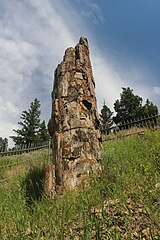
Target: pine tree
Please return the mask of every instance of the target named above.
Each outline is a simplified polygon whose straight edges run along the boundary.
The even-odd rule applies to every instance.
[[[15,143],[16,146],[21,146],[25,145],[28,147],[33,143],[37,143],[38,139],[39,139],[38,135],[40,126],[40,112],[41,114],[40,107],[40,101],[35,98],[33,102],[30,105],[30,107],[28,111],[23,111],[21,117],[20,116],[21,120],[22,121],[17,123],[21,126],[21,129],[13,130],[17,135],[18,136],[11,136],[11,137]]]
[[[116,100],[114,104],[114,108],[117,113],[115,117],[113,119],[116,124],[119,123],[126,122],[126,121],[140,117],[142,114],[142,103],[143,99],[137,95],[134,95],[133,90],[128,87],[129,88],[122,88],[122,92],[120,95],[120,100]]]
[[[143,107],[143,111],[145,116],[159,115],[158,114],[158,107],[151,102],[151,101],[147,99],[145,105]]]
[[[105,101],[101,111],[100,118],[100,131],[101,129],[102,133],[109,134],[109,130],[113,123],[112,117],[113,113],[109,108],[109,107],[106,106]]]
[[[143,113],[145,117],[149,117],[149,119],[147,120],[145,120],[145,124],[149,127],[149,126],[152,127],[156,126],[158,122],[158,107],[152,103],[152,102],[147,99],[145,105],[143,107]]]
[[[6,138],[2,139],[4,138],[0,137],[0,152],[3,152],[7,150],[8,146],[8,139]]]
[[[40,142],[45,142],[49,140],[49,136],[48,131],[46,127],[45,121],[42,121],[42,123],[40,123],[39,131],[38,135],[39,133],[39,138]]]
[[[117,124],[125,122],[136,119],[143,118],[153,115],[157,115],[158,114],[158,110],[157,106],[147,99],[147,100],[144,106],[142,105],[143,101],[142,97],[138,96],[139,95],[134,95],[133,90],[128,87],[129,88],[122,88],[122,92],[120,95],[120,99],[116,100],[114,104],[114,108],[116,112],[117,113],[115,117],[113,117],[113,121]],[[154,116],[153,118],[154,122],[156,122],[156,118]]]

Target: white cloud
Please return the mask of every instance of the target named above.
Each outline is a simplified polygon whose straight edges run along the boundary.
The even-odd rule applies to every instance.
[[[142,97],[144,101],[148,98],[151,100],[154,100],[149,86],[145,85],[144,84],[145,80],[148,79],[148,75],[149,73],[145,70],[136,66],[130,66],[130,68],[126,67],[124,70],[123,68],[119,69],[112,58],[112,56],[106,55],[104,55],[99,47],[95,45],[91,45],[91,57],[93,68],[94,75],[96,82],[96,90],[98,101],[98,107],[100,112],[105,99],[105,102],[113,112],[114,111],[113,106],[115,100],[120,98],[120,94],[122,91],[122,87],[129,87],[134,90],[134,94],[136,94]]]
[[[99,108],[99,110],[104,102],[104,98],[106,103],[110,108],[113,108],[113,103],[117,97],[118,98],[119,98],[119,94],[121,90],[121,86],[123,86],[123,81],[120,77],[118,73],[113,69],[107,61],[100,53],[98,49],[96,51],[96,48],[93,52],[92,56],[92,60],[94,76],[96,80],[96,91],[98,100],[98,104]]]
[[[85,8],[85,10],[81,10],[81,15],[87,18],[93,22],[94,24],[103,23],[105,22],[105,18],[104,18],[98,5],[94,3],[93,3],[90,1],[85,1],[88,6],[88,7],[87,11]]]
[[[159,96],[160,96],[160,87],[157,87],[157,86],[153,88],[153,92]]]
[[[0,98],[0,110],[1,114],[3,117],[4,119],[4,115],[10,113],[12,116],[12,114],[17,115],[18,115],[19,111],[18,107],[13,104],[14,103],[8,102],[2,102]]]
[[[0,136],[3,138],[7,137],[8,139],[9,147],[12,147],[13,145],[13,143],[11,139],[9,138],[8,137],[15,134],[13,134],[13,129],[17,129],[17,125],[10,122],[6,122],[1,120],[0,125]]]
[[[40,99],[42,107],[42,117],[47,121],[50,116],[51,110],[51,104],[50,93],[52,89],[53,80],[52,78],[53,72],[57,65],[62,60],[65,49],[76,44],[80,35],[85,35],[89,38],[91,54],[91,59],[93,66],[94,75],[96,82],[96,90],[100,109],[105,98],[107,104],[112,108],[114,102],[119,96],[122,86],[129,86],[134,87],[138,94],[141,92],[141,97],[146,96],[150,89],[139,84],[145,78],[146,74],[145,72],[136,67],[125,70],[121,72],[116,68],[110,56],[104,56],[101,51],[101,46],[96,45],[93,36],[80,15],[78,17],[77,13],[67,1],[57,1],[45,0],[45,5],[43,0],[22,0],[6,1],[0,0],[1,7],[4,9],[3,15],[0,19],[0,75],[1,77],[0,82],[1,86],[0,91],[0,136],[7,137],[13,134],[12,129],[17,127],[16,123],[19,121],[19,117],[22,111],[28,109],[29,104],[36,96]],[[103,17],[97,4],[93,4],[91,1],[87,1],[88,11],[83,10],[83,14],[89,17],[94,21],[103,22]]]
[[[62,58],[63,53],[66,47],[74,44],[74,36],[61,16],[56,10],[56,7],[54,8],[49,0],[45,0],[45,5],[42,0],[36,1],[20,1],[16,0],[13,2],[4,2],[0,1],[1,6],[5,11],[2,18],[0,20],[0,74],[1,78],[0,99],[0,136],[4,137],[8,137],[13,134],[12,129],[19,120],[18,118],[23,110],[28,107],[29,103],[37,96],[41,97],[44,92],[47,88],[48,94],[48,99],[40,99],[49,104],[50,98],[49,100],[52,84],[52,75],[53,69]],[[35,75],[37,70],[40,75]]]

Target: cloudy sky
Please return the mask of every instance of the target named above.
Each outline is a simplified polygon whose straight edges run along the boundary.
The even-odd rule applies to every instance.
[[[66,48],[72,46],[76,45],[81,35],[86,36],[89,41],[93,70],[96,83],[96,90],[98,101],[98,106],[100,110],[104,100],[112,110],[114,101],[119,97],[121,91],[121,87],[129,87],[133,89],[135,94],[141,95],[145,101],[149,97],[160,109],[160,29],[159,25],[160,19],[160,0],[0,0],[0,105],[0,137],[8,137],[13,134],[13,128],[17,129],[22,111],[28,109],[30,104],[36,96],[40,100],[42,113],[40,117],[48,122],[51,112],[51,99],[50,95],[53,85],[53,72],[57,65],[61,62]]]

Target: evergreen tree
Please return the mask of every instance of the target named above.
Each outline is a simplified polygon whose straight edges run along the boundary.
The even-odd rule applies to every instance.
[[[157,106],[147,99],[147,100],[144,106],[142,104],[143,100],[140,96],[136,95],[134,95],[133,90],[128,87],[129,88],[122,88],[122,92],[120,95],[120,100],[116,100],[114,104],[114,108],[116,112],[117,113],[115,117],[113,117],[113,121],[117,124],[140,118],[145,118],[145,117],[158,114],[158,110]]]
[[[40,123],[39,132],[39,139],[41,142],[45,142],[49,140],[49,136],[48,131],[46,127],[45,121],[42,121],[42,123]]]
[[[25,145],[28,147],[33,143],[37,143],[38,139],[39,139],[38,135],[40,126],[40,112],[41,114],[40,107],[40,101],[35,98],[33,102],[30,105],[30,107],[28,111],[23,111],[21,117],[20,116],[21,120],[22,121],[17,123],[21,126],[21,129],[13,130],[17,135],[18,136],[11,136],[11,137],[15,143],[16,146],[21,146]]]
[[[100,118],[100,131],[101,129],[102,133],[109,134],[109,130],[113,123],[112,117],[113,113],[109,108],[110,107],[107,107],[105,103],[104,104],[101,111]]]
[[[143,107],[143,111],[145,116],[159,115],[158,114],[158,107],[152,103],[152,102],[147,99],[145,105]]]
[[[141,117],[142,109],[142,103],[143,99],[137,95],[135,95],[133,94],[133,90],[128,87],[129,88],[122,88],[122,92],[120,95],[120,100],[116,100],[114,104],[114,108],[117,114],[116,115],[113,119],[113,120],[116,124],[119,123],[125,122],[128,120],[138,118],[140,115]]]
[[[152,102],[147,99],[145,105],[143,107],[143,112],[145,116],[149,117],[149,119],[147,120],[145,120],[145,124],[149,127],[149,126],[152,127],[153,127],[158,124],[158,107],[152,103]]]
[[[8,139],[6,138],[2,139],[4,138],[0,137],[0,152],[3,152],[7,150],[8,146]]]

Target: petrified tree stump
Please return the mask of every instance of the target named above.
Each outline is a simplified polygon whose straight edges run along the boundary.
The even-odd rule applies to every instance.
[[[56,192],[60,193],[67,189],[74,189],[83,181],[88,171],[95,171],[98,167],[98,160],[100,159],[101,139],[100,133],[98,129],[99,124],[95,91],[95,82],[93,77],[91,64],[89,54],[88,42],[86,38],[81,37],[78,44],[73,48],[68,48],[65,52],[63,60],[58,66],[55,71],[54,80],[54,85],[52,95],[52,114],[48,126],[50,134],[53,140],[53,167],[48,168],[46,175],[48,190],[49,194]]]

